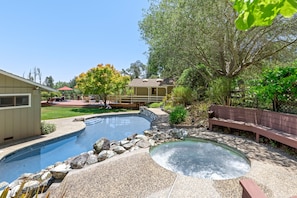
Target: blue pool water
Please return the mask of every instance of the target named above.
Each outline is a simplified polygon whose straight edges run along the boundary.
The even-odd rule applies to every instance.
[[[6,157],[0,161],[0,184],[2,181],[11,182],[24,173],[35,173],[59,161],[63,161],[79,154],[93,149],[93,144],[100,138],[104,137],[110,140],[121,140],[135,133],[141,134],[145,130],[150,128],[150,121],[138,115],[117,115],[113,116],[98,117],[86,120],[86,128],[80,132],[61,138],[29,147],[16,152]]]

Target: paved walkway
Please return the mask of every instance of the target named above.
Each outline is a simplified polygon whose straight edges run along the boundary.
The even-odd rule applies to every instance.
[[[95,164],[83,169],[70,172],[60,184],[53,184],[49,190],[50,197],[101,197],[169,197],[173,198],[186,197],[201,197],[205,198],[226,197],[241,197],[242,189],[238,182],[242,178],[249,178],[254,180],[261,188],[269,198],[290,197],[297,195],[297,163],[296,159],[292,159],[255,142],[238,137],[208,131],[199,129],[187,129],[192,136],[216,140],[217,141],[239,149],[247,155],[251,162],[251,168],[250,172],[240,178],[225,180],[215,180],[194,178],[176,174],[161,167],[152,160],[147,149],[142,149],[128,153],[122,154],[100,163]],[[81,130],[85,127],[84,122],[73,122],[74,117],[65,119],[51,120],[50,122],[55,123],[57,127],[57,131],[45,137],[4,148],[0,148],[0,157],[9,152],[15,149],[15,147],[21,148],[36,141],[42,141],[46,138],[50,138]]]

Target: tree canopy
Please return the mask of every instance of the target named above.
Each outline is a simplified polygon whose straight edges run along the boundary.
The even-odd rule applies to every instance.
[[[122,73],[122,74],[127,75],[129,75],[131,79],[137,78],[146,77],[146,65],[145,65],[139,60],[135,61],[137,62],[131,63],[129,68],[125,70],[123,68]]]
[[[257,26],[264,26],[271,25],[274,19],[279,15],[286,17],[292,17],[297,11],[297,0],[234,0],[234,9],[238,12],[238,16],[236,20],[236,26],[238,29],[245,30]]]
[[[266,101],[268,100],[272,102],[274,111],[278,111],[279,107],[279,102],[287,102],[294,101],[297,95],[297,61],[289,65],[283,66],[277,66],[270,68],[265,69],[261,76],[260,80],[257,80],[254,87],[250,90],[255,93],[260,100]]]
[[[107,97],[107,96],[111,94],[115,94],[119,92],[126,87],[130,79],[128,76],[122,76],[120,72],[116,70],[113,66],[109,64],[103,65],[104,64],[100,64],[96,67],[92,68],[85,73],[81,73],[76,79],[76,87],[81,90],[84,94],[96,94],[100,96],[103,100],[106,105]]]
[[[162,0],[156,1],[152,0],[149,8],[140,24],[140,28],[144,39],[149,45],[149,63],[148,68],[153,71],[161,71],[164,77],[180,76],[184,69],[202,64],[206,66],[212,72],[213,76],[223,76],[228,78],[232,78],[240,74],[241,71],[253,65],[259,64],[265,59],[286,61],[291,58],[296,58],[296,36],[297,21],[295,17],[289,19],[281,18],[277,18],[275,23],[268,27],[259,27],[251,29],[247,31],[240,31],[234,26],[234,21],[237,17],[237,13],[233,8],[234,4],[230,1],[218,1],[215,3],[211,3],[201,0]],[[293,52],[293,57],[287,55]],[[287,56],[281,56],[282,53]]]

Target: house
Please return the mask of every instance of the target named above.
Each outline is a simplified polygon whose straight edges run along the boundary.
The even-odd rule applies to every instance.
[[[54,92],[56,90],[31,81],[7,72],[0,69],[0,144],[2,144],[13,140],[18,140],[34,136],[37,136],[41,134],[41,91],[49,91]]]
[[[133,90],[133,94],[129,95],[131,96],[123,97],[121,98],[121,102],[138,103],[144,103],[161,102],[166,95],[171,93],[173,88],[174,88],[174,81],[171,79],[140,79],[136,78],[131,81],[128,86],[129,87]]]

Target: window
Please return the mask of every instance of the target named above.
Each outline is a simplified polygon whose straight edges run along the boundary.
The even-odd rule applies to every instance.
[[[16,96],[15,99],[16,97],[16,101],[15,105],[18,106],[22,106],[29,105],[29,97],[27,96]]]
[[[152,95],[156,95],[156,88],[152,88]]]
[[[11,108],[15,108],[30,107],[31,105],[31,94],[0,94],[0,110],[3,109]]]
[[[0,95],[0,107],[5,107],[14,106],[14,100],[13,96],[3,96],[1,97]]]

